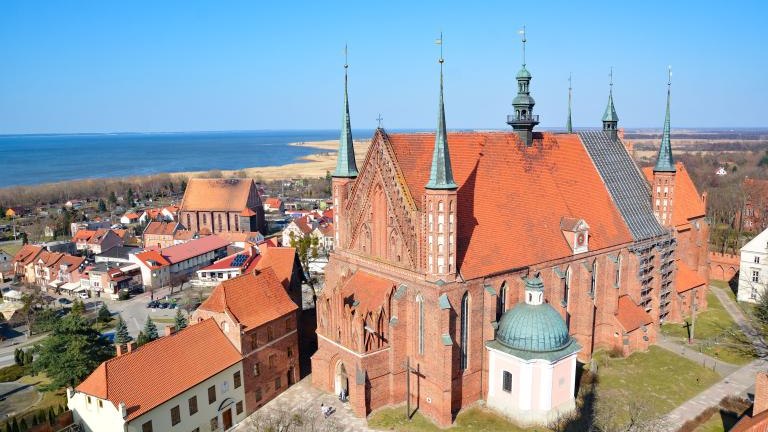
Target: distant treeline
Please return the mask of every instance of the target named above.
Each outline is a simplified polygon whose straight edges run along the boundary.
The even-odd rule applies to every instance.
[[[0,189],[0,206],[4,207],[21,206],[42,206],[54,204],[62,204],[72,199],[87,200],[107,199],[112,192],[119,197],[127,197],[129,194],[138,199],[160,196],[164,196],[183,191],[187,181],[186,177],[166,174],[158,174],[149,176],[106,179],[92,179],[68,181],[28,186],[17,186]]]
[[[768,131],[762,130],[763,131],[744,131],[700,133],[671,133],[671,139],[713,140],[768,140]],[[660,140],[662,135],[661,131],[649,133],[638,132],[625,133],[625,138],[632,139],[655,139]]]
[[[729,152],[737,151],[741,152],[762,151],[768,149],[768,140],[764,141],[749,142],[739,141],[721,141],[717,142],[699,141],[698,140],[694,143],[679,142],[682,138],[679,140],[673,140],[673,148],[682,147],[687,151],[706,151]],[[657,150],[659,146],[658,141],[650,143],[642,142],[640,143],[636,142],[634,148],[641,151],[652,150]]]

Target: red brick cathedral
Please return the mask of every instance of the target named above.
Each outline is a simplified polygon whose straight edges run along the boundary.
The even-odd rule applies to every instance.
[[[446,132],[441,61],[438,125],[436,133],[390,133],[378,128],[361,169],[356,166],[351,134],[345,69],[344,115],[337,166],[332,185],[337,242],[326,270],[325,286],[317,301],[319,350],[312,356],[313,385],[330,392],[346,394],[355,413],[361,417],[380,407],[407,402],[443,426],[450,425],[459,410],[488,396],[489,345],[495,342],[502,315],[524,300],[526,281],[543,282],[543,302],[559,313],[572,339],[581,347],[577,358],[586,362],[597,349],[619,350],[626,355],[654,344],[661,321],[679,321],[695,308],[706,309],[708,225],[705,221],[705,197],[699,195],[683,166],[673,161],[670,139],[669,101],[658,162],[644,173],[633,161],[620,133],[611,90],[601,129],[574,133],[569,119],[566,133],[535,132],[539,117],[533,114],[534,101],[529,90],[531,75],[524,65],[517,75],[518,92],[507,120],[510,132]],[[548,337],[545,329],[523,329],[535,339]]]

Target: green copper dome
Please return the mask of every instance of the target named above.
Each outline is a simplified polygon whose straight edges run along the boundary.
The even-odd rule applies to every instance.
[[[566,324],[557,311],[548,304],[542,302],[543,298],[543,285],[539,277],[526,279],[525,303],[521,303],[503,314],[499,323],[496,335],[496,341],[505,346],[513,349],[532,352],[548,352],[560,350],[568,345],[571,341]]]
[[[525,66],[523,66],[519,71],[516,76],[517,79],[526,78],[530,79],[532,77],[531,73],[527,70]]]

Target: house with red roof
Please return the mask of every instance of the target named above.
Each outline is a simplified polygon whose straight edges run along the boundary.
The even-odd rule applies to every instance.
[[[134,212],[128,212],[121,216],[120,221],[123,224],[131,224],[138,223],[140,215],[138,213]]]
[[[187,233],[192,234],[188,231],[180,223],[171,221],[151,221],[145,228],[142,234],[143,244],[145,248],[160,248],[169,247],[175,244],[182,243],[181,237],[187,237]],[[189,239],[193,238],[190,234]],[[179,239],[177,242],[177,235]]]
[[[65,283],[78,281],[80,268],[84,262],[84,258],[70,255],[65,253],[51,252],[41,246],[27,244],[22,247],[12,259],[13,273],[24,282],[38,286],[45,290],[54,291]]]
[[[230,242],[215,235],[205,237],[191,240],[191,241],[156,250],[148,250],[128,257],[130,261],[139,265],[145,289],[152,289],[180,283],[193,277],[196,270],[209,265],[217,260],[225,256]]]
[[[104,362],[76,387],[67,389],[67,406],[73,412],[74,422],[87,432],[147,432],[228,430],[247,417],[244,405],[245,395],[245,372],[242,367],[242,357],[215,319],[204,319],[176,332],[170,326],[165,336],[137,348],[133,342],[127,347],[118,347],[118,356]],[[227,331],[236,331],[235,327]]]
[[[241,354],[244,377],[246,414],[252,413],[300,379],[299,361],[298,308],[285,289],[273,267],[250,270],[241,276],[222,282],[191,316],[191,323],[213,319],[225,335]]]
[[[269,197],[264,199],[264,208],[265,212],[272,213],[276,213],[283,214],[285,211],[285,206],[283,202],[280,198],[274,197]]]

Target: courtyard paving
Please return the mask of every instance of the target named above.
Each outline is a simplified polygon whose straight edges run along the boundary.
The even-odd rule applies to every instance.
[[[374,431],[367,427],[367,421],[357,417],[353,414],[349,404],[340,402],[338,397],[321,391],[311,385],[311,375],[309,375],[265,405],[248,418],[235,427],[232,431],[243,432],[251,432],[267,430],[286,430],[277,425],[285,426],[287,421],[296,416],[303,418],[304,426],[293,430],[334,431],[347,432],[363,432]],[[335,412],[325,419],[320,412],[321,404],[333,407]]]

